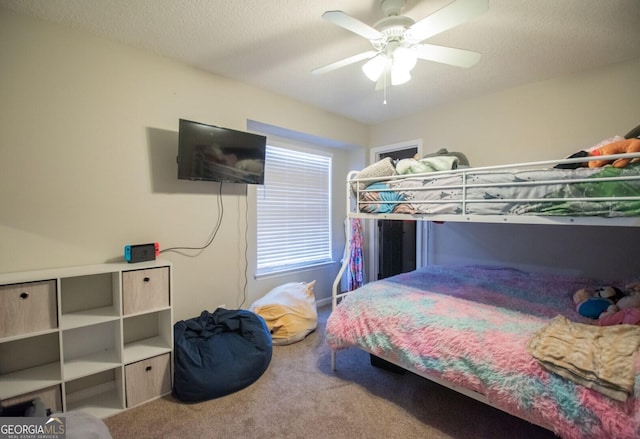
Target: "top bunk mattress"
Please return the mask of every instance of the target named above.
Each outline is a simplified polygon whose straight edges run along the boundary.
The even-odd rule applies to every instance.
[[[349,181],[357,194],[357,211],[362,213],[446,215],[494,215],[567,216],[576,217],[591,216],[611,218],[640,216],[640,164],[636,163],[623,168],[616,167],[564,169],[552,168],[532,169],[495,167],[489,168],[469,168],[416,175],[387,177],[358,183],[356,179]]]

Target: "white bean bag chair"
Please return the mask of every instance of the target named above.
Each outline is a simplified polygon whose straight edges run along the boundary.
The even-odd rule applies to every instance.
[[[317,311],[315,298],[313,290],[316,280],[309,283],[293,282],[281,285],[271,290],[262,298],[257,300],[251,305],[250,310],[264,319],[271,334],[273,345],[286,345],[300,341],[317,328]]]

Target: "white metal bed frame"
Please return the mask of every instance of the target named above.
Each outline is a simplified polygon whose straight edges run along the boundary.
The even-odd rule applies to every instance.
[[[350,260],[351,235],[350,218],[356,218],[372,220],[405,220],[428,221],[486,223],[497,223],[598,226],[631,227],[640,227],[640,217],[628,217],[556,216],[516,215],[443,214],[364,213],[359,211],[359,194],[368,189],[361,189],[357,183],[384,181],[409,177],[427,177],[458,174],[462,176],[462,184],[456,186],[462,190],[462,198],[458,200],[447,200],[446,203],[462,203],[464,213],[467,203],[485,202],[481,200],[466,200],[466,188],[474,186],[467,183],[467,175],[513,169],[528,170],[550,168],[558,164],[583,163],[591,158],[582,158],[531,162],[512,165],[503,165],[473,168],[464,168],[448,171],[441,171],[425,174],[397,175],[388,177],[356,178],[359,171],[349,171],[346,183],[346,203],[347,221],[345,221],[345,232],[346,242],[341,266],[333,284],[332,295],[332,310],[338,305],[340,299],[350,293],[339,291],[342,279]],[[404,366],[391,362],[402,368],[490,406],[503,410],[489,402],[484,395],[459,386],[417,370],[408,369]],[[575,198],[574,201],[603,201],[640,200],[640,194],[630,197],[592,198]],[[614,160],[620,158],[640,158],[640,153],[592,157],[591,160]],[[499,200],[511,202],[567,201],[567,199],[515,199],[513,200]],[[640,176],[632,177],[615,177],[597,180],[599,181],[640,180]],[[331,350],[331,369],[336,370],[336,352]],[[562,183],[594,182],[594,179],[573,179]],[[555,179],[545,181],[536,181],[535,184],[558,183]],[[544,428],[554,430],[550,425],[539,425]],[[405,201],[389,202],[384,203],[406,203]],[[488,184],[483,184],[480,186],[495,186]],[[532,184],[527,181],[520,184]],[[453,186],[446,186],[449,190]],[[432,185],[429,190],[435,189]]]
[[[501,183],[496,184],[488,183],[473,184],[468,182],[468,175],[485,174],[497,171],[518,169],[519,171],[538,170],[561,164],[583,163],[590,158],[554,160],[471,168],[463,168],[447,171],[440,171],[423,174],[397,175],[384,177],[356,178],[358,171],[350,171],[347,177],[346,196],[347,202],[347,218],[382,219],[446,221],[465,222],[498,223],[510,222],[524,224],[547,224],[633,226],[640,226],[640,217],[621,217],[611,218],[582,216],[566,217],[562,216],[516,215],[441,214],[371,213],[359,212],[359,199],[360,194],[372,190],[359,188],[358,182],[380,182],[402,179],[409,177],[422,178],[431,178],[452,175],[461,175],[462,183],[455,185],[403,188],[405,190],[461,189],[462,198],[437,201],[432,199],[427,203],[460,204],[464,213],[468,204],[493,202],[497,200],[466,199],[467,189],[482,187],[541,185],[559,183],[573,184],[587,182],[594,182],[593,178],[562,180],[544,180]],[[631,197],[591,198],[572,198],[573,201],[624,201],[640,200],[640,195]],[[521,203],[567,201],[567,198],[553,199],[519,198],[515,199],[501,199],[500,202],[512,202]],[[591,160],[612,160],[620,158],[640,158],[640,153],[592,157]],[[640,176],[621,176],[619,177],[597,178],[598,182],[640,180]],[[403,204],[407,201],[385,201],[378,204]],[[366,202],[366,204],[374,204],[377,202]],[[381,192],[377,188],[374,192]]]

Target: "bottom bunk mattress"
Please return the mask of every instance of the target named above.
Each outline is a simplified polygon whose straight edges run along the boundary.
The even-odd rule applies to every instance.
[[[488,403],[507,412],[552,430],[563,438],[640,438],[640,365],[635,350],[625,359],[632,374],[628,396],[624,400],[616,399],[552,372],[530,353],[530,342],[558,319],[577,323],[576,328],[602,329],[595,325],[584,325],[595,322],[575,312],[572,296],[580,288],[591,288],[612,283],[592,279],[527,272],[510,268],[475,266],[430,266],[366,285],[346,295],[332,312],[327,323],[327,340],[332,350],[358,347],[426,377],[436,378],[483,395]],[[640,328],[623,325],[634,331]]]

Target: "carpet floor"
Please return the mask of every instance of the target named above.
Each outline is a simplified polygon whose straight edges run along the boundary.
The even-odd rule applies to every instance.
[[[337,353],[337,370],[331,370],[329,350],[324,340],[325,324],[331,307],[322,307],[319,311],[319,328],[301,342],[286,346],[274,346],[271,365],[258,381],[246,388],[227,396],[195,404],[185,404],[168,395],[111,417],[105,421],[114,439],[173,438],[317,438],[409,438],[442,439],[450,438],[499,439],[555,438],[553,433],[410,373],[400,374],[371,366],[368,354],[354,348]]]

